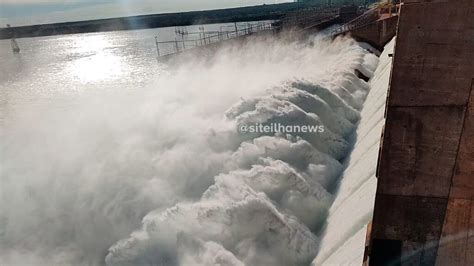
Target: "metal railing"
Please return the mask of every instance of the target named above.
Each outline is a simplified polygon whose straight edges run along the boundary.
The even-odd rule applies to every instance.
[[[373,8],[364,13],[360,16],[347,23],[343,25],[331,32],[331,35],[336,35],[353,30],[363,27],[374,22],[378,19],[379,15],[378,10],[377,8]]]
[[[158,57],[167,56],[180,53],[191,49],[208,45],[232,39],[243,36],[245,36],[264,31],[274,30],[275,28],[274,24],[270,22],[261,22],[257,23],[247,23],[243,29],[236,23],[233,25],[221,26],[219,30],[215,31],[205,31],[203,26],[200,26],[198,32],[190,32],[185,28],[181,27],[175,29],[175,40],[163,41],[159,41],[158,36],[155,36],[155,40]]]
[[[397,16],[399,12],[399,5],[389,4],[391,5],[386,5],[373,8],[367,11],[358,17],[347,23],[343,25],[331,32],[331,35],[338,35],[350,31],[364,27],[378,20],[385,13],[389,15],[389,17],[393,16]]]

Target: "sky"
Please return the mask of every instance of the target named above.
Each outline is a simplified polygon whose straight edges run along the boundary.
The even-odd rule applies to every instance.
[[[71,21],[76,21],[94,19],[126,16],[146,14],[163,13],[181,11],[202,10],[253,5],[292,2],[292,0],[0,0],[0,27],[4,27],[8,23],[14,26]]]

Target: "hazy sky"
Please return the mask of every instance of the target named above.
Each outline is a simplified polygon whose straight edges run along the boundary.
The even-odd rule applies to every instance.
[[[14,25],[19,25],[82,20],[101,18],[125,16],[143,14],[172,12],[179,11],[200,10],[251,5],[291,2],[293,0],[0,0],[0,27],[7,23]]]

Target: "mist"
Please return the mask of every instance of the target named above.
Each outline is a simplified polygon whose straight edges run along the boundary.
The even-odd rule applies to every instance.
[[[1,138],[0,264],[5,265],[29,264],[102,265],[308,265],[316,255],[319,243],[318,232],[324,222],[333,199],[332,188],[343,168],[341,162],[351,149],[351,136],[359,119],[359,113],[369,89],[369,85],[354,74],[355,69],[370,76],[377,63],[376,57],[349,38],[326,39],[317,36],[303,42],[284,41],[271,38],[249,40],[244,43],[225,46],[207,60],[196,58],[171,62],[141,90],[104,91],[78,98],[67,108],[59,109],[46,103],[32,105],[15,113],[15,119],[3,121]],[[242,123],[266,123],[279,122],[289,125],[304,124],[323,124],[327,130],[320,134],[240,134],[236,126]]]

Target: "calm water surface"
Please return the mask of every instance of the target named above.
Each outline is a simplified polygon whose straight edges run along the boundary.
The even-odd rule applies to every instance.
[[[160,41],[175,40],[175,27],[165,28],[127,31],[92,33],[32,38],[17,39],[22,52],[16,56],[12,53],[9,40],[0,40],[0,117],[2,121],[14,117],[18,108],[39,104],[46,104],[56,108],[66,108],[76,99],[111,90],[123,92],[130,90],[140,90],[149,83],[151,78],[164,72],[165,66],[158,62],[154,36],[159,36]],[[227,27],[231,28],[234,24],[212,24],[204,26],[206,31],[212,31]],[[199,26],[192,26],[187,28],[189,32],[199,32]],[[242,23],[239,27],[244,27],[247,23]]]

